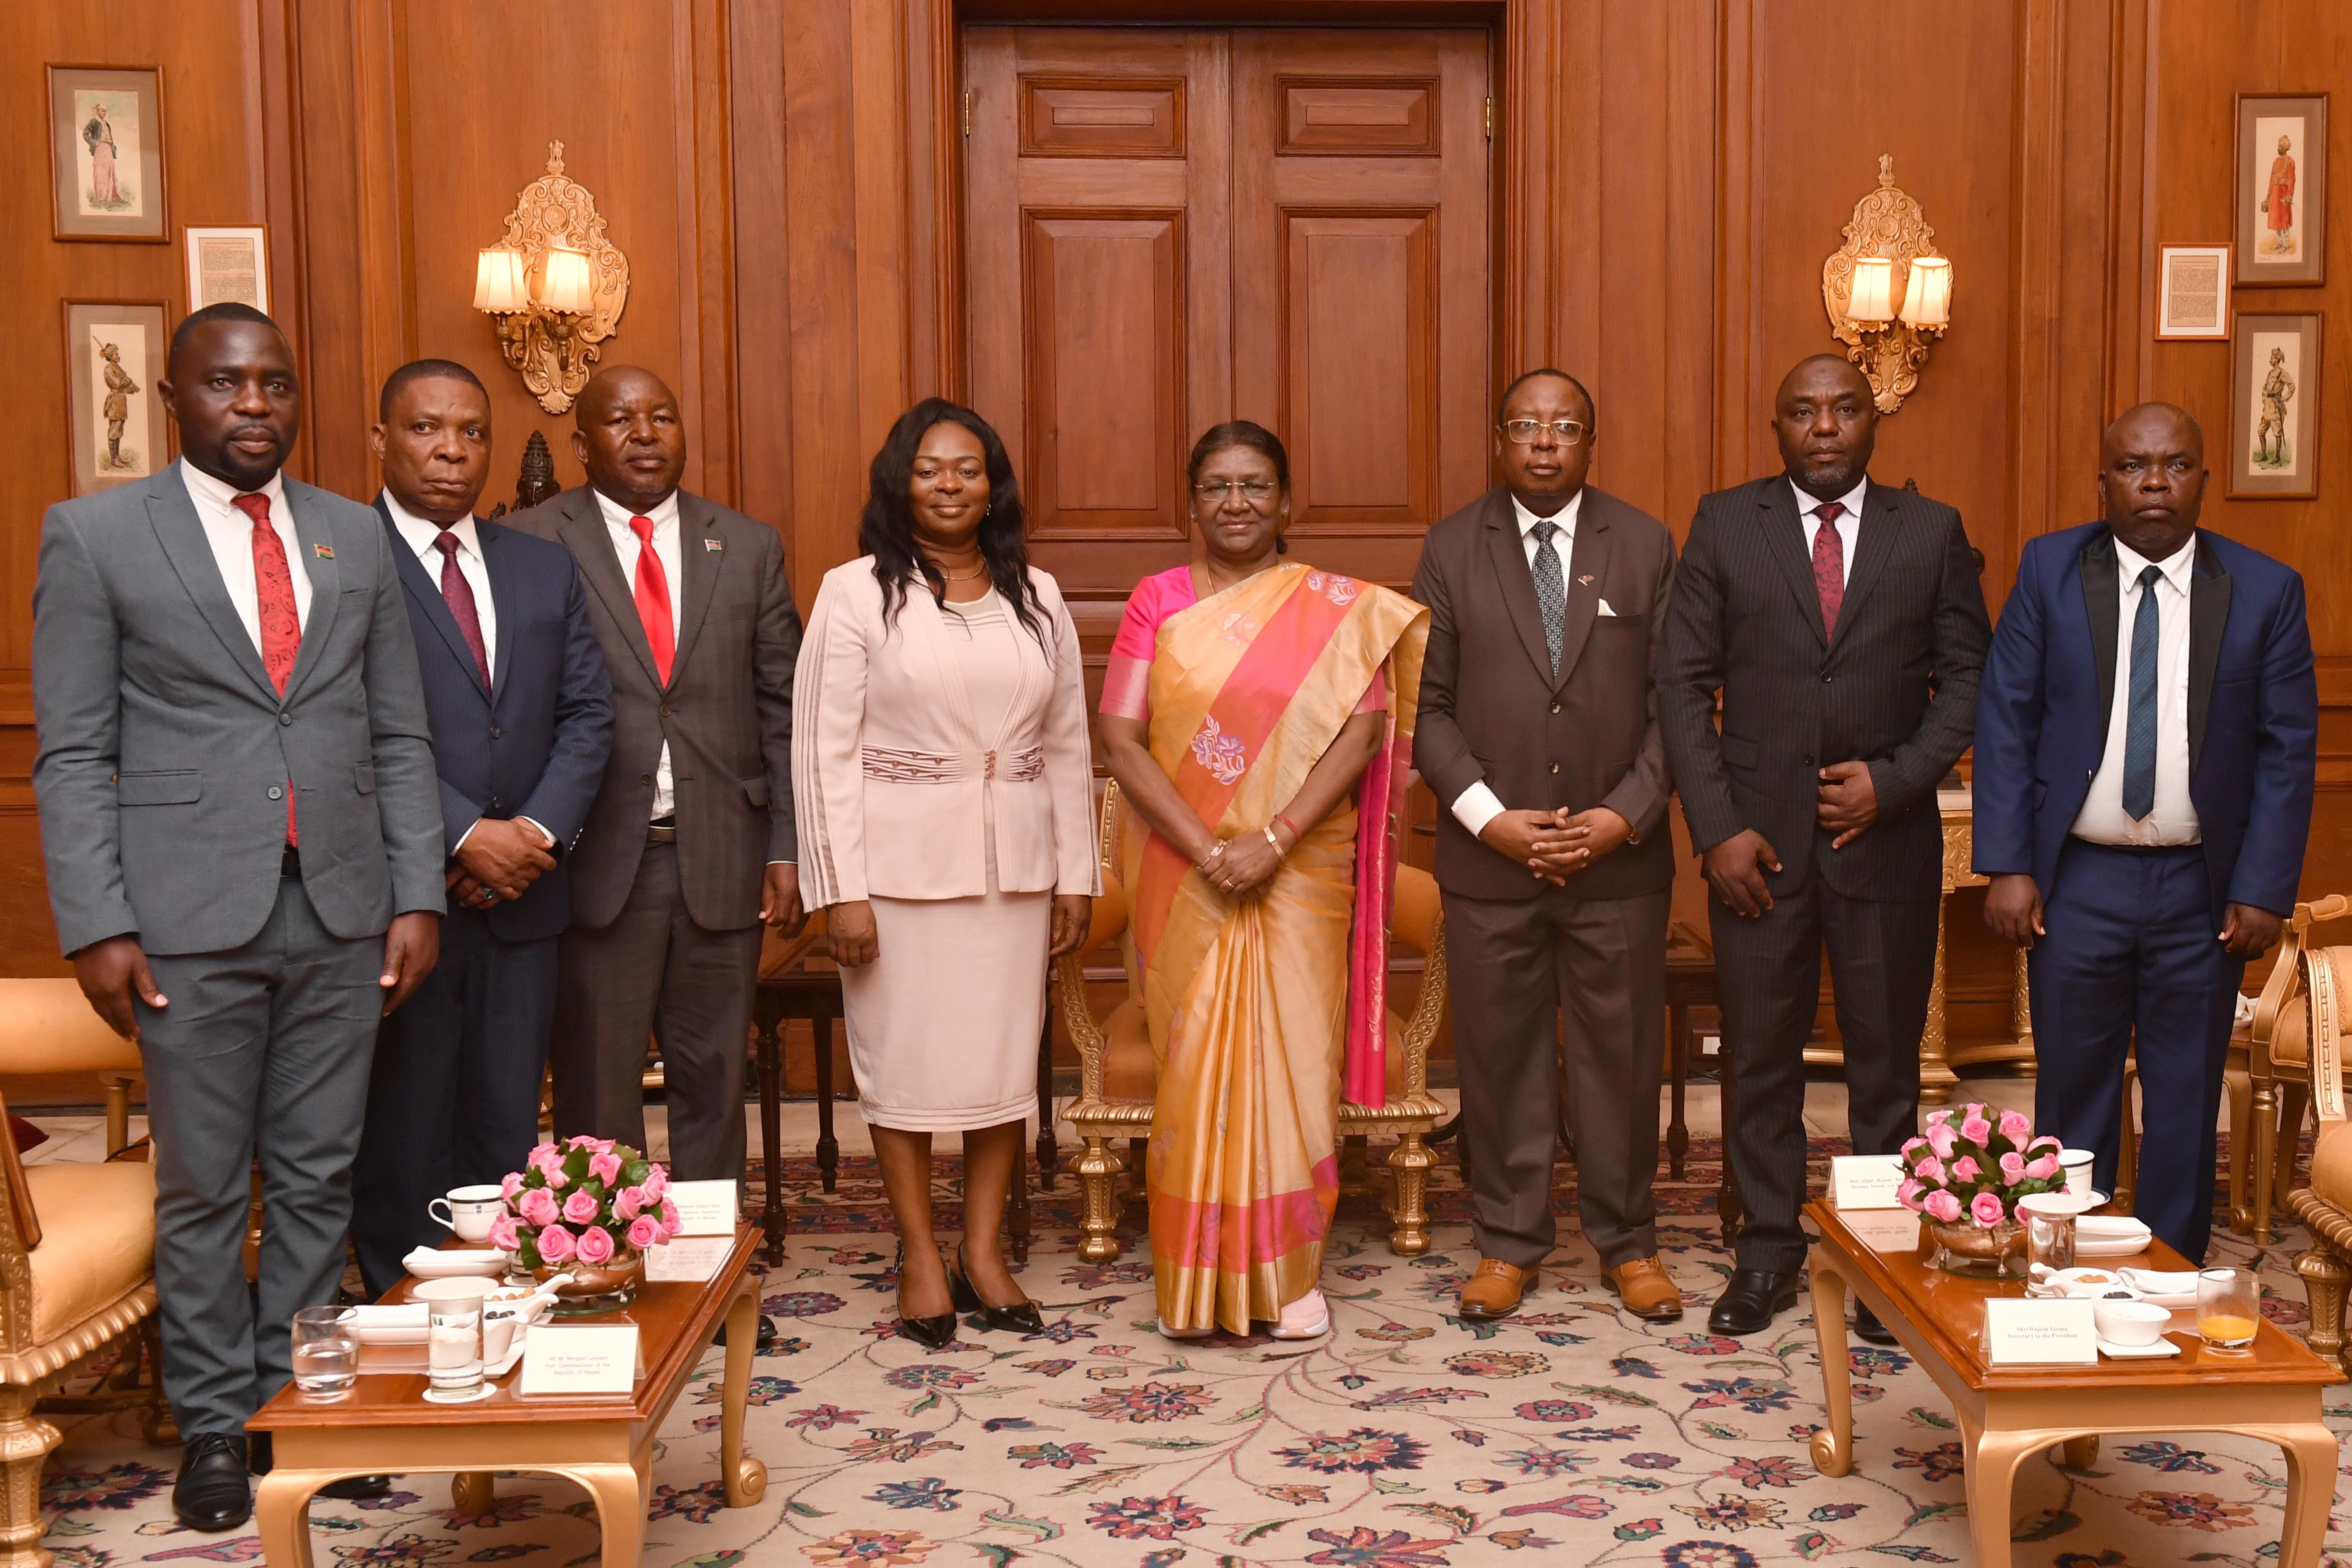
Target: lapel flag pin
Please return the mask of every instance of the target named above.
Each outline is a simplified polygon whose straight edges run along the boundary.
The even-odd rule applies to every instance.
[[[1590,585],[1595,580],[1593,574],[1589,574],[1580,575],[1576,579],[1580,585]]]
[[[313,547],[315,557],[323,560],[332,560],[334,556],[333,548],[324,543],[316,543]]]
[[[720,553],[723,550],[722,542],[717,539],[707,539],[703,542],[707,552],[715,553]]]

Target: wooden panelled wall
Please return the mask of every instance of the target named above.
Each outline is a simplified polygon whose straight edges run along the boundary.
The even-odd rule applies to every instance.
[[[355,497],[374,487],[364,439],[381,375],[419,353],[467,361],[493,388],[503,494],[530,429],[548,432],[565,483],[577,480],[562,419],[542,415],[497,358],[488,322],[470,310],[472,263],[558,138],[633,264],[631,298],[605,360],[645,363],[679,388],[694,443],[689,484],[778,526],[804,597],[825,568],[851,555],[868,454],[911,397],[966,384],[956,229],[959,25],[1002,19],[1468,23],[1493,33],[1496,372],[1556,363],[1585,378],[1601,407],[1595,480],[1684,527],[1700,493],[1769,468],[1769,398],[1789,363],[1828,346],[1819,272],[1886,152],[1957,270],[1954,323],[1902,412],[1884,426],[1874,473],[1959,505],[1999,604],[2024,537],[2093,516],[2096,432],[2111,414],[2145,396],[2177,399],[2221,432],[2230,391],[2227,345],[2152,342],[2154,248],[2230,235],[2232,95],[2352,81],[2352,14],[2333,0],[1896,0],[1861,8],[1841,0],[682,0],[620,5],[589,0],[123,1],[105,8],[22,5],[0,13],[0,93],[20,155],[0,172],[0,273],[13,279],[0,344],[19,392],[20,459],[0,474],[0,973],[57,973],[29,789],[28,607],[40,513],[66,485],[60,300],[185,298],[179,246],[62,244],[48,239],[43,62],[162,65],[166,79],[168,182],[173,223],[270,225],[272,288],[310,391],[299,474]],[[2307,574],[2326,711],[2309,889],[2352,888],[2352,551],[2321,501],[2228,502],[2216,487],[2207,521]],[[2326,313],[2322,485],[2352,494],[2352,191],[2336,180],[2326,289],[2241,290],[2240,309]],[[1967,917],[1955,918],[1955,1033],[1998,1033],[2006,1024],[2007,968]]]

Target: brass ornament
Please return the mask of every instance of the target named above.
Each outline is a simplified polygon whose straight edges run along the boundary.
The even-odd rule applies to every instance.
[[[1883,257],[1891,259],[1895,309],[1899,312],[1912,260],[1921,257],[1941,257],[1934,244],[1934,233],[1916,201],[1895,184],[1892,153],[1879,155],[1878,187],[1858,201],[1843,231],[1844,244],[1824,262],[1822,287],[1833,336],[1846,346],[1846,357],[1863,370],[1872,387],[1879,412],[1893,414],[1917,384],[1918,374],[1928,358],[1928,340],[1945,332],[1944,324],[1914,325],[1896,315],[1884,323],[1856,323],[1846,314],[1858,257]]]
[[[566,412],[588,379],[604,341],[614,335],[629,287],[627,258],[606,237],[606,221],[597,211],[593,195],[564,174],[563,142],[551,140],[545,174],[521,190],[498,247],[521,253],[530,297],[527,309],[494,314],[501,353],[549,415]],[[558,247],[584,252],[589,277],[589,308],[584,313],[550,310],[540,302],[550,250]]]

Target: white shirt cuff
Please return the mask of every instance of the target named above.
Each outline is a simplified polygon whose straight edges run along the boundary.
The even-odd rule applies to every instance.
[[[1457,820],[1475,838],[1493,818],[1507,809],[1483,779],[1470,785],[1452,803],[1451,811]]]

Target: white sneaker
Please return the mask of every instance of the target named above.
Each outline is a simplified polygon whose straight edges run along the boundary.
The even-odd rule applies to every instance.
[[[1302,1341],[1320,1338],[1330,1331],[1330,1319],[1328,1304],[1318,1288],[1284,1307],[1280,1320],[1270,1331],[1270,1337],[1278,1341]]]

